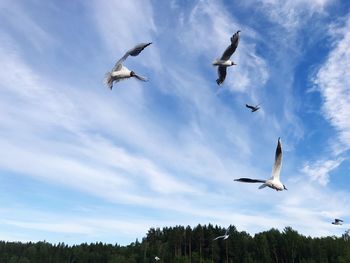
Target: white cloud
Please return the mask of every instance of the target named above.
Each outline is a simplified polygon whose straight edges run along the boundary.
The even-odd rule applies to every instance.
[[[39,222],[18,221],[16,220],[2,220],[2,223],[5,224],[17,227],[30,229],[40,231],[56,232],[61,233],[80,234],[84,234],[91,233],[92,229],[88,227],[84,226],[79,222],[73,223],[64,223],[60,222],[58,223]]]
[[[314,82],[318,87],[323,99],[323,112],[325,117],[338,132],[339,136],[339,139],[343,146],[342,152],[344,152],[350,148],[350,121],[349,123],[350,115],[350,74],[348,70],[350,63],[350,53],[349,49],[350,43],[350,17],[342,30],[336,30],[337,36],[341,31],[340,37],[337,37],[333,46],[334,46],[325,62],[320,68],[314,79]],[[329,33],[332,35],[333,30]]]
[[[336,169],[344,160],[345,159],[340,158],[339,159],[333,160],[319,160],[312,164],[311,165],[308,161],[301,170],[301,171],[311,178],[311,180],[317,181],[322,185],[327,185],[329,181],[329,173]]]
[[[326,7],[335,1],[329,0],[266,0],[262,0],[260,1],[248,1],[246,4],[257,6],[262,6],[261,7],[265,14],[274,22],[276,22],[282,26],[289,31],[293,31],[303,24],[310,18],[315,14],[324,14],[326,11]]]
[[[7,1],[2,1],[0,4],[0,14],[3,21],[1,23],[10,27],[12,31],[20,34],[36,49],[39,51],[43,51],[48,46],[52,46],[56,44],[56,40],[48,33],[47,33],[39,23],[28,14],[28,10],[16,1],[9,2]],[[0,30],[0,32],[4,30]]]

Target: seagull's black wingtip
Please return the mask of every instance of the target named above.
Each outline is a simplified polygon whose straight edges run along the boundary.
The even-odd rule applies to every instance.
[[[223,82],[219,79],[217,79],[216,82],[219,86],[221,86]]]

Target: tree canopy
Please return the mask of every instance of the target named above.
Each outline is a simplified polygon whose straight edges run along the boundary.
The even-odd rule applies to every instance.
[[[37,263],[64,262],[76,263],[80,262],[89,263],[105,262],[112,263],[148,263],[155,262],[155,255],[161,259],[157,262],[176,263],[214,263],[235,262],[250,263],[257,262],[262,263],[266,262],[283,263],[329,263],[333,262],[342,263],[350,263],[350,244],[349,233],[345,233],[340,237],[329,237],[315,238],[307,237],[288,227],[281,232],[275,228],[252,236],[244,231],[240,232],[233,226],[229,226],[229,238],[225,240],[221,239],[213,240],[218,236],[223,235],[227,229],[209,224],[210,225],[198,225],[194,228],[181,226],[158,228],[151,228],[141,242],[137,240],[126,246],[99,243],[83,244],[69,246],[63,243],[53,244],[46,242],[28,243],[0,241],[0,262],[9,263],[26,263],[33,262]]]

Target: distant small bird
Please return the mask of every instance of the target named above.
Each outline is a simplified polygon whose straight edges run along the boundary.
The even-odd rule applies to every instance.
[[[161,259],[157,256],[156,255],[154,259],[156,260],[154,261],[159,261]]]
[[[217,237],[212,240],[217,240],[223,238],[221,239],[225,240],[229,237],[228,230],[229,232],[229,228],[228,228],[225,233],[224,235],[220,236]]]
[[[253,112],[254,112],[260,109],[259,105],[261,104],[259,104],[255,106],[253,106],[246,104],[246,107],[252,110],[250,111]]]
[[[218,85],[221,85],[224,81],[226,77],[226,68],[233,65],[238,65],[231,61],[230,58],[235,51],[238,45],[240,38],[239,33],[242,31],[237,31],[231,38],[231,42],[230,46],[228,46],[222,55],[220,59],[215,60],[212,64],[215,66],[218,66],[218,78],[216,81]]]
[[[281,142],[280,138],[278,138],[278,142],[277,144],[275,156],[275,160],[272,172],[272,176],[270,179],[266,180],[255,179],[245,178],[234,179],[234,181],[242,182],[247,183],[264,183],[258,188],[261,189],[267,186],[277,191],[288,190],[285,186],[285,185],[281,183],[280,179],[280,175],[282,163],[282,149]]]
[[[105,83],[111,90],[113,86],[113,82],[118,82],[118,81],[133,77],[137,78],[139,80],[143,81],[147,81],[147,79],[138,75],[133,71],[131,71],[126,67],[122,64],[126,59],[129,55],[132,56],[136,56],[140,54],[142,50],[148,46],[153,43],[151,42],[147,43],[142,43],[137,45],[133,48],[127,51],[121,59],[119,59],[113,68],[111,72],[107,72],[105,76]]]
[[[343,220],[339,219],[334,219],[334,222],[331,223],[334,225],[342,225]]]

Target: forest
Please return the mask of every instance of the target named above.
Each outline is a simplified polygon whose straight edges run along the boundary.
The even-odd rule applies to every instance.
[[[227,229],[218,226],[198,224],[195,228],[180,226],[149,229],[147,234],[141,241],[137,240],[126,246],[98,243],[71,245],[67,245],[63,243],[51,244],[45,241],[33,243],[10,242],[0,241],[0,263],[26,263],[33,262],[37,263],[64,262],[76,263],[80,262],[89,263],[105,262],[110,263],[149,263],[153,262],[180,263],[231,263],[235,262],[244,263],[263,262],[288,263],[329,263],[333,262],[340,263],[350,263],[350,237],[348,232],[339,237],[332,236],[316,238],[308,237],[300,234],[288,226],[282,232],[276,229],[258,233],[253,236],[244,231],[240,232],[232,225],[227,228],[229,237],[225,240],[221,239],[213,240],[218,236],[224,235]]]

